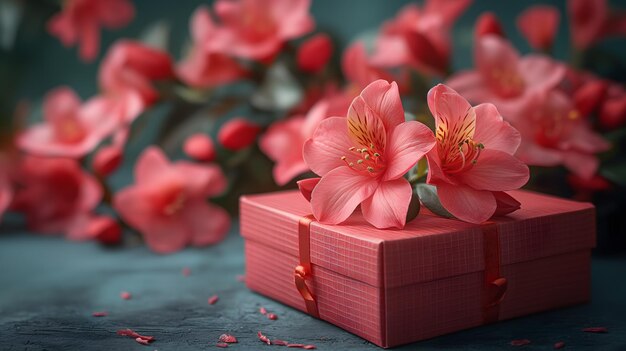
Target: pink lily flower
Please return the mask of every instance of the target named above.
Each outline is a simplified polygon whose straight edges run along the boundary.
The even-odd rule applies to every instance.
[[[402,176],[435,145],[433,133],[424,125],[415,121],[406,122],[396,82],[390,83],[383,80],[377,80],[368,86],[353,101],[346,117],[331,117],[324,120],[319,124],[312,137],[304,145],[304,159],[310,169],[322,178],[311,193],[311,204],[313,213],[320,222],[328,224],[338,224],[347,219],[360,204],[365,220],[378,228],[404,228],[407,213],[412,194],[411,184]]]
[[[118,121],[109,114],[110,110],[101,108],[101,101],[97,98],[89,100],[81,106],[81,101],[74,91],[67,87],[59,87],[48,93],[45,98],[43,108],[44,122],[31,126],[17,138],[17,144],[21,149],[34,154],[46,156],[58,156],[74,158],[80,158],[92,151],[102,140],[110,135],[118,125]]]
[[[423,9],[411,4],[402,9],[395,19],[384,24],[376,44],[376,52],[372,60],[374,64],[386,67],[395,67],[408,65],[426,74],[444,75],[448,69],[451,49],[450,37],[449,33],[455,21],[472,2],[468,0],[427,0]]]
[[[138,94],[146,105],[150,105],[158,99],[159,95],[151,81],[168,79],[174,76],[173,66],[171,58],[168,53],[147,46],[137,41],[125,40],[120,40],[111,47],[104,58],[99,71],[99,84],[106,95],[125,95],[130,91]]]
[[[428,92],[428,106],[435,119],[437,145],[426,155],[429,167],[427,182],[437,187],[437,192],[442,205],[458,219],[473,223],[481,223],[493,216],[498,208],[498,202],[506,198],[500,192],[517,189],[523,186],[529,180],[529,168],[514,156],[522,137],[511,125],[503,120],[495,106],[491,104],[483,104],[473,107],[458,93],[445,85],[439,84]]]
[[[65,234],[69,237],[84,229],[85,220],[102,200],[102,189],[94,177],[81,169],[77,161],[72,159],[60,158],[26,156],[18,167],[16,181],[18,186],[14,198],[12,209],[25,213],[28,229],[45,234]]]
[[[599,162],[595,154],[609,149],[609,143],[591,129],[586,119],[582,118],[576,109],[571,99],[560,91],[555,90],[542,94],[537,94],[529,105],[512,119],[511,123],[518,128],[523,137],[521,146],[517,154],[519,158],[530,165],[547,166],[563,165],[583,179],[591,179],[598,169]]]
[[[229,53],[242,58],[256,60],[266,60],[272,58],[281,48],[286,41],[297,38],[313,30],[315,23],[309,12],[310,0],[217,0],[213,6],[222,24],[218,36],[217,41],[208,45],[218,45]]]
[[[517,19],[517,26],[519,30],[525,38],[534,49],[547,51],[552,47],[558,28],[560,17],[559,11],[556,7],[547,5],[535,5],[525,10]]]
[[[259,144],[262,151],[271,159],[276,163],[273,169],[273,175],[274,179],[278,185],[283,186],[296,176],[308,171],[309,168],[303,158],[302,149],[306,140],[310,138],[320,122],[330,116],[336,115],[330,109],[330,104],[328,100],[321,100],[313,106],[305,116],[300,115],[292,117],[286,120],[278,121],[272,124],[267,131],[261,138]],[[347,111],[348,105],[341,110]]]
[[[208,88],[222,85],[234,82],[244,77],[249,73],[235,60],[221,52],[210,48],[209,44],[216,36],[218,29],[211,18],[208,8],[203,5],[197,9],[192,17],[190,25],[193,41],[193,45],[188,56],[179,64],[176,69],[178,77],[184,82],[189,85],[196,88]]]
[[[140,156],[134,170],[135,184],[125,188],[115,194],[113,201],[114,208],[129,225],[138,230],[152,250],[159,253],[170,253],[180,250],[189,244],[196,246],[203,246],[217,243],[224,238],[230,228],[230,218],[225,210],[207,202],[206,198],[220,194],[225,190],[227,182],[220,169],[213,165],[199,165],[184,161],[171,163],[158,147],[149,147]]]
[[[127,25],[133,19],[135,10],[132,2],[128,0],[67,0],[63,2],[63,10],[51,18],[47,25],[48,32],[52,35],[58,37],[61,42],[67,47],[77,43],[80,47],[79,55],[85,61],[91,61],[96,58],[99,50],[100,42],[100,27],[112,29],[121,28]]]
[[[475,50],[475,70],[458,72],[445,83],[473,103],[493,103],[506,118],[522,109],[533,97],[539,91],[546,91],[553,88],[561,82],[565,74],[565,66],[543,55],[531,54],[520,58],[519,54],[511,44],[503,38],[493,35],[487,35],[477,40]]]

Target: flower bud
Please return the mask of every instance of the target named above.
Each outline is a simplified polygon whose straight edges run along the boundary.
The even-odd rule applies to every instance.
[[[301,180],[297,182],[299,190],[300,190],[305,199],[310,202],[311,200],[311,196],[312,192],[315,187],[319,182],[322,178],[309,178],[307,179]]]
[[[595,111],[605,97],[608,87],[606,83],[600,80],[596,80],[587,83],[575,91],[573,98],[574,104],[581,116],[586,117]]]
[[[312,37],[303,43],[299,48],[297,54],[297,63],[300,70],[310,73],[315,73],[323,69],[330,59],[332,55],[333,48],[331,40],[329,36],[323,33],[321,33]]]
[[[608,129],[614,129],[619,127],[623,125],[626,121],[626,95],[622,95],[624,96],[608,99],[603,103],[600,113],[599,119],[602,126]]]
[[[501,37],[506,37],[500,23],[494,13],[490,12],[483,12],[478,19],[475,26],[475,39],[477,39],[487,35],[495,35]]]
[[[187,138],[184,143],[183,148],[184,152],[190,157],[194,159],[199,161],[210,162],[214,160],[216,155],[214,144],[211,138],[207,135],[200,133],[196,133]]]
[[[94,156],[92,166],[95,173],[100,176],[107,176],[114,172],[118,168],[122,161],[123,157],[123,149],[117,145],[109,145],[102,148],[98,150]]]
[[[237,151],[245,148],[251,145],[255,141],[256,137],[261,130],[259,126],[243,118],[235,118],[223,124],[218,134],[218,142],[225,148],[233,151]]]
[[[492,192],[496,200],[496,206],[497,206],[495,211],[494,216],[502,216],[513,212],[521,208],[521,203],[506,193],[506,192],[499,191],[497,192]]]

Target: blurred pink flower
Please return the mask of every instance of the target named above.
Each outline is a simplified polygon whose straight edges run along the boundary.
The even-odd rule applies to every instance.
[[[18,146],[29,153],[47,156],[56,156],[76,158],[81,158],[94,149],[102,140],[110,135],[118,125],[118,121],[105,110],[98,106],[102,103],[98,98],[92,99],[81,106],[81,101],[74,91],[67,87],[60,87],[53,90],[46,95],[43,106],[44,121],[28,128],[16,140]]]
[[[225,148],[232,151],[237,151],[248,147],[253,144],[257,136],[261,130],[260,126],[239,116],[228,121],[221,126],[217,137],[220,144]]]
[[[346,49],[343,54],[341,63],[343,72],[348,82],[352,83],[354,86],[350,88],[357,91],[354,95],[366,87],[375,80],[382,79],[390,81],[394,81],[394,77],[383,69],[372,64],[370,58],[368,58],[365,46],[363,42],[355,42]],[[399,84],[402,91],[403,84]]]
[[[58,37],[63,44],[68,47],[77,43],[80,47],[80,57],[85,61],[91,61],[96,58],[99,50],[100,42],[100,27],[112,29],[120,28],[125,26],[133,19],[135,12],[134,7],[131,1],[127,0],[65,0],[63,3],[63,10],[51,18],[46,26],[51,35]]]
[[[518,53],[509,42],[502,38],[494,35],[486,35],[475,42],[475,70],[459,72],[447,80],[446,84],[473,103],[493,103],[507,120],[511,115],[518,113],[533,97],[539,91],[546,91],[553,88],[560,83],[565,74],[565,66],[546,56],[535,54],[527,55],[520,58]]]
[[[329,36],[324,33],[319,33],[310,38],[300,45],[297,52],[297,64],[299,69],[305,72],[311,73],[315,73],[323,69],[332,57],[333,49],[333,45]]]
[[[158,147],[148,147],[140,156],[135,167],[135,183],[115,194],[113,201],[114,207],[120,215],[129,225],[138,230],[152,250],[159,253],[169,253],[180,250],[189,244],[196,246],[203,246],[219,242],[224,238],[230,228],[230,218],[225,210],[207,202],[205,198],[221,194],[226,188],[226,180],[219,167],[212,165],[199,165],[184,161],[171,163]]]
[[[184,143],[183,148],[186,155],[196,160],[206,162],[210,162],[214,160],[216,156],[215,146],[212,139],[208,135],[201,133],[195,133],[187,138]]]
[[[383,80],[378,80],[367,86],[351,104],[347,117],[330,117],[321,122],[310,139],[304,144],[304,160],[314,173],[321,175],[321,179],[312,192],[311,204],[314,215],[322,223],[337,224],[345,221],[360,203],[365,220],[378,228],[404,228],[407,213],[412,194],[411,186],[403,176],[427,152],[434,146],[435,142],[432,132],[424,125],[415,121],[405,122],[404,112],[396,83],[389,83]]]
[[[394,67],[409,65],[426,74],[444,75],[449,68],[450,54],[451,50],[450,31],[457,18],[461,15],[471,2],[470,0],[427,0],[423,9],[413,4],[404,7],[393,20],[386,22],[383,26],[376,44],[376,52],[371,60],[377,65],[388,67]]]
[[[525,185],[529,178],[529,169],[525,164],[513,156],[520,143],[520,133],[503,120],[495,106],[491,104],[483,104],[473,107],[458,93],[445,85],[439,84],[428,92],[428,106],[435,119],[437,145],[426,155],[429,168],[427,182],[436,186],[441,203],[450,213],[459,219],[473,223],[482,223],[494,215],[498,207],[497,198],[504,198],[499,192],[517,189]]]
[[[599,162],[595,154],[609,149],[610,145],[599,135],[593,132],[586,120],[582,118],[576,110],[570,98],[561,91],[555,90],[535,95],[531,102],[510,121],[522,134],[522,143],[517,154],[519,158],[530,165],[549,166],[564,165],[576,175],[585,179],[590,179],[596,172]]]
[[[546,51],[551,49],[558,30],[560,16],[559,11],[556,7],[548,5],[536,5],[530,7],[517,17],[517,26],[519,30],[525,38],[534,49]]]
[[[622,11],[615,11],[609,8],[609,5],[606,0],[567,0],[567,7],[570,25],[570,31],[574,46],[579,50],[585,50],[600,40],[613,35],[626,35],[626,14]]]
[[[124,95],[130,92],[138,93],[145,104],[149,105],[156,101],[159,96],[158,91],[152,86],[152,81],[168,79],[174,76],[172,60],[168,53],[148,46],[140,42],[123,39],[115,43],[108,51],[99,69],[99,84],[106,95]]]
[[[576,48],[580,50],[586,49],[598,40],[604,35],[605,27],[609,17],[609,12],[606,0],[568,0],[567,4],[570,26],[570,31],[573,43]]]
[[[221,22],[217,40],[209,45],[216,45],[234,55],[242,58],[256,60],[266,60],[274,56],[282,47],[286,41],[297,38],[313,30],[315,22],[309,12],[310,0],[217,0],[213,6]]]
[[[483,12],[478,18],[475,25],[475,31],[474,36],[476,41],[486,35],[495,35],[501,37],[506,37],[501,25],[496,16],[493,12]]]
[[[272,124],[267,131],[260,139],[259,145],[262,151],[271,159],[276,163],[273,169],[273,177],[277,184],[282,186],[286,184],[295,177],[309,170],[309,168],[305,162],[302,153],[302,149],[306,140],[312,136],[315,129],[323,119],[331,116],[329,113],[329,102],[326,100],[321,100],[310,109],[306,116],[298,115],[285,120],[278,121]]]
[[[79,164],[76,160],[64,158],[37,157],[26,155],[18,167],[16,180],[17,186],[12,208],[25,214],[27,223],[30,230],[46,234],[66,234],[70,239],[76,236],[84,230],[85,224],[89,222],[86,218],[92,216],[92,212],[100,202],[102,198],[102,189],[95,178],[81,169]]]
[[[193,41],[193,46],[188,55],[182,62],[178,64],[176,69],[178,77],[184,82],[192,87],[201,88],[208,88],[227,84],[238,80],[246,76],[248,73],[237,61],[223,53],[211,47],[210,42],[215,39],[218,29],[211,18],[208,8],[204,6],[200,6],[195,12],[192,17],[190,24],[190,29]]]

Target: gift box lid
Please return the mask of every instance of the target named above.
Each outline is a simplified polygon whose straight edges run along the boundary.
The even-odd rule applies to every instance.
[[[484,270],[483,226],[436,216],[423,207],[418,217],[406,225],[404,229],[376,229],[365,221],[358,209],[348,220],[340,225],[327,225],[316,222],[310,223],[310,241],[311,263],[374,286],[390,288],[445,278]],[[568,200],[526,191],[510,191],[511,195],[521,202],[521,209],[507,216],[493,218],[489,225],[496,225],[499,239],[501,266],[571,252],[591,249],[595,244],[595,210],[592,204]],[[245,239],[255,241],[294,256],[298,256],[298,226],[301,218],[311,214],[310,204],[297,190],[266,194],[242,196],[241,201],[241,232]]]

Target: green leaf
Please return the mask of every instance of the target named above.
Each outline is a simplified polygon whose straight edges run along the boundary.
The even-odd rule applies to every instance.
[[[420,211],[421,206],[419,197],[416,191],[414,189],[413,191],[410,203],[408,209],[407,213],[406,220],[407,223],[411,221],[417,217]]]
[[[168,49],[171,29],[169,23],[163,20],[152,23],[139,36],[139,40],[146,45],[160,50],[167,51]]]
[[[432,212],[440,216],[448,218],[454,218],[454,216],[447,211],[443,206],[440,201],[438,196],[436,187],[428,184],[420,183],[415,186],[415,190],[419,196],[422,203],[427,208]]]
[[[601,167],[601,173],[604,177],[617,184],[623,187],[626,187],[626,163],[620,162],[615,163],[611,164]]]

